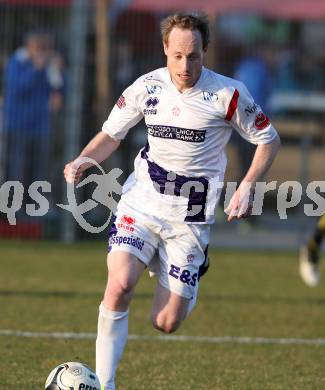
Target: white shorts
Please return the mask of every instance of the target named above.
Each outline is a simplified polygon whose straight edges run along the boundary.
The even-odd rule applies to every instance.
[[[148,267],[150,271],[157,275],[160,284],[169,290],[183,297],[196,300],[201,269],[200,269],[206,261],[210,230],[210,225],[206,224],[192,224],[168,222],[160,218],[143,214],[127,208],[124,205],[123,210],[119,210],[109,232],[109,252],[121,251],[125,251],[134,255]],[[159,257],[154,257],[154,254],[158,251]]]

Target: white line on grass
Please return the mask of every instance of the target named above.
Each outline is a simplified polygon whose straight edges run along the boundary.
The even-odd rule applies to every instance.
[[[317,345],[325,345],[325,338],[277,338],[255,337],[230,336],[216,337],[197,336],[175,335],[154,336],[130,334],[127,339],[131,340],[164,341],[183,342],[197,342],[215,344],[235,343],[236,344],[281,344],[286,345],[290,344]],[[36,332],[13,330],[0,330],[0,336],[10,336],[30,338],[42,338],[65,339],[96,339],[96,333],[84,333],[62,332]]]

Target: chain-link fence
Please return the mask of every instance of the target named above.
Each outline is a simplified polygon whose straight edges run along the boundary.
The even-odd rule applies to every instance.
[[[1,0],[0,5],[0,67],[1,75],[0,94],[1,98],[0,115],[0,163],[1,203],[0,236],[7,237],[61,238],[69,241],[79,237],[95,238],[78,226],[71,212],[58,207],[58,203],[67,204],[67,190],[62,174],[64,164],[76,156],[84,145],[96,134],[123,90],[139,76],[165,64],[159,29],[160,19],[168,13],[168,3],[131,1],[43,0]],[[325,72],[324,24],[311,15],[283,14],[259,9],[243,13],[241,6],[238,12],[213,12],[211,6],[207,6],[212,31],[210,47],[206,57],[206,65],[219,73],[244,81],[253,96],[269,115],[282,138],[282,150],[265,180],[281,183],[288,180],[301,182],[305,187],[310,180],[323,180],[325,161],[324,154]],[[256,231],[268,237],[270,231],[304,230],[307,222],[300,205],[293,208],[288,221],[281,221],[277,214],[276,191],[271,191],[266,197],[264,214],[261,218],[236,226],[228,227],[223,223],[224,217],[220,214],[219,223],[226,235],[233,228],[246,240],[245,231]],[[146,128],[140,123],[128,136],[114,156],[104,165],[106,171],[117,166],[123,170],[121,183],[132,170],[134,157],[146,141]],[[228,147],[229,165],[226,180],[238,181],[247,169],[254,149],[234,136]],[[101,226],[107,219],[107,209],[99,204],[84,215],[90,224]],[[79,201],[91,198],[95,187],[88,185],[76,190]],[[217,244],[227,243],[225,236],[218,235]],[[31,186],[36,181],[48,181],[48,186],[39,183]]]

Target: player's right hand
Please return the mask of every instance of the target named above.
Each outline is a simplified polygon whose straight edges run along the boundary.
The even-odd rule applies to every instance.
[[[83,174],[80,163],[77,162],[77,160],[75,160],[65,165],[64,172],[63,170],[64,177],[67,183],[75,184],[79,183],[81,178]]]

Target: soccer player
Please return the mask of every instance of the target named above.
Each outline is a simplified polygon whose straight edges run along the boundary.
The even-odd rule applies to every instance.
[[[126,181],[117,210],[116,219],[109,234],[108,281],[103,300],[99,308],[98,331],[96,345],[96,370],[103,389],[114,389],[115,372],[126,343],[128,334],[128,312],[136,284],[146,267],[157,276],[157,285],[153,300],[152,315],[153,327],[169,334],[177,329],[195,305],[200,277],[205,270],[209,238],[210,224],[214,222],[214,210],[219,197],[226,165],[225,148],[233,129],[248,141],[258,145],[248,172],[231,199],[227,212],[229,221],[246,217],[250,214],[250,201],[253,187],[269,168],[278,150],[279,140],[277,133],[242,83],[216,73],[204,67],[203,63],[209,40],[208,20],[203,16],[192,14],[175,14],[162,20],[161,27],[164,52],[167,58],[167,66],[142,76],[126,89],[118,100],[102,129],[84,149],[78,157],[89,157],[100,163],[115,151],[130,129],[144,117],[148,132],[148,143],[139,153],[134,162],[134,171]],[[78,158],[65,166],[64,173],[67,180],[78,182],[89,164],[80,164]],[[159,257],[152,257],[157,250]]]
[[[313,287],[319,284],[320,278],[319,266],[320,252],[321,244],[325,235],[325,214],[319,220],[317,224],[316,228],[313,234],[308,241],[306,245],[302,246],[300,250],[300,259],[299,268],[300,274],[303,280],[308,286]]]

